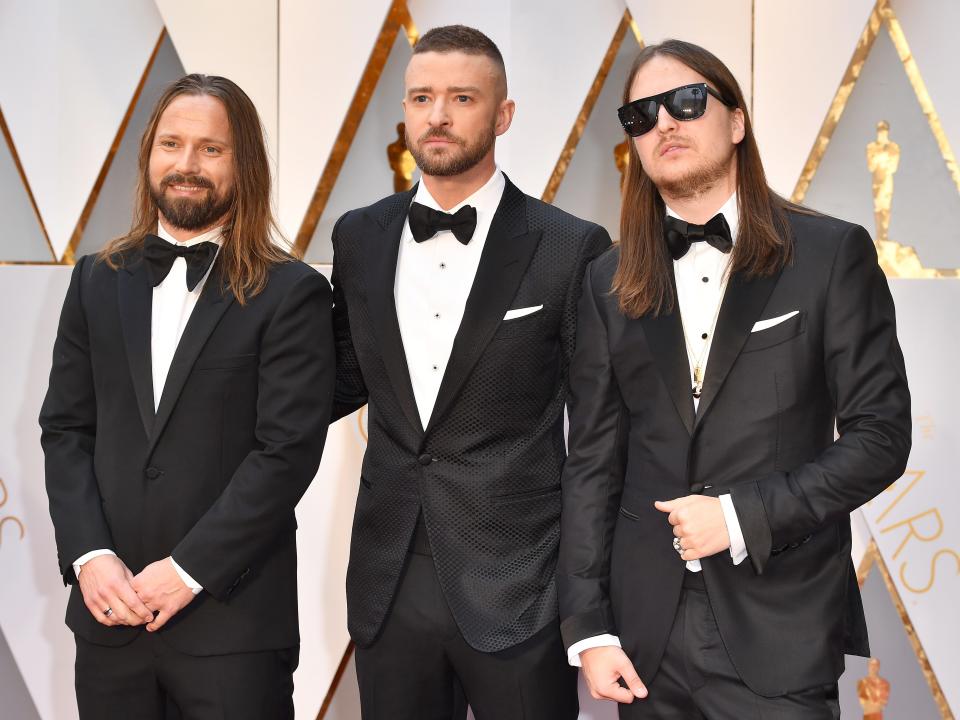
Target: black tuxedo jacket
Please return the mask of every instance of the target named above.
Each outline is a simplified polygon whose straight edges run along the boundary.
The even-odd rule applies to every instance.
[[[560,512],[560,475],[565,456],[563,428],[568,368],[574,345],[577,300],[585,264],[609,245],[609,235],[601,228],[523,194],[509,180],[493,220],[428,427],[422,428],[407,367],[393,296],[399,244],[415,189],[342,216],[334,231],[334,320],[337,348],[336,416],[342,416],[369,402],[369,440],[362,467],[347,578],[349,628],[353,639],[363,647],[373,642],[388,611],[421,508],[441,587],[465,639],[480,651],[497,651],[522,641],[558,617],[555,578]],[[543,310],[504,322],[507,310],[540,305]]]
[[[64,304],[54,350],[49,388],[40,413],[48,495],[64,582],[75,583],[72,562],[94,548],[113,549],[135,574],[148,564],[171,555],[205,590],[159,631],[170,644],[187,654],[208,655],[291,647],[298,644],[294,508],[318,468],[331,407],[335,374],[330,289],[325,278],[301,262],[278,263],[270,271],[266,288],[242,307],[228,290],[214,267],[184,331],[166,379],[158,410],[154,412],[150,341],[152,289],[139,251],[129,254],[118,271],[88,255],[77,262]],[[67,624],[76,634],[93,643],[117,646],[131,641],[142,628],[104,627],[92,618],[76,585],[68,601]]]
[[[844,667],[844,653],[868,655],[866,627],[850,552],[849,514],[902,475],[911,443],[910,399],[895,327],[894,307],[871,240],[863,228],[830,218],[789,212],[796,248],[796,260],[776,276],[751,280],[732,274],[722,303],[698,411],[694,413],[688,364],[679,311],[631,320],[620,312],[610,289],[619,251],[610,251],[589,266],[579,309],[577,348],[571,371],[570,454],[563,476],[563,529],[559,576],[562,628],[567,645],[596,634],[617,633],[643,680],[653,680],[667,641],[680,595],[684,564],[672,547],[672,528],[652,503],[696,493],[731,494],[750,558],[735,567],[727,551],[702,560],[703,576],[726,650],[745,683],[757,694],[772,696],[836,681]],[[800,313],[768,329],[752,332],[755,321],[783,316],[796,310]]]

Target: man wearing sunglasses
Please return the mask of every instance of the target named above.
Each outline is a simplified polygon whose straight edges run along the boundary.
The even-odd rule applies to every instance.
[[[893,302],[865,229],[794,206],[768,189],[741,91],[729,70],[712,53],[685,42],[669,41],[642,50],[628,79],[619,118],[633,140],[622,211],[620,244],[588,266],[579,307],[577,345],[571,368],[570,454],[564,469],[559,577],[562,629],[571,664],[581,664],[593,696],[619,701],[621,718],[838,718],[837,680],[844,668],[844,653],[868,655],[866,627],[850,550],[849,513],[900,477],[911,443],[910,399],[895,327]]]

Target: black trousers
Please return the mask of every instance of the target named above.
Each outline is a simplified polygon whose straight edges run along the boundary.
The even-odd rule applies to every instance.
[[[755,694],[744,684],[732,664],[723,644],[702,578],[698,573],[686,572],[681,597],[667,646],[657,674],[648,687],[648,698],[618,707],[621,720],[644,720],[650,718],[661,720],[837,720],[840,716],[837,684],[821,686],[786,695],[769,698]]]
[[[266,720],[292,720],[294,716],[293,700],[293,673],[298,660],[298,649],[197,657],[183,654],[170,647],[159,635],[143,631],[130,644],[119,647],[98,646],[76,637],[75,683],[80,720]]]
[[[575,669],[568,665],[557,621],[522,643],[499,652],[485,654],[470,647],[462,637],[442,593],[422,524],[415,539],[390,612],[378,639],[368,648],[357,648],[355,656],[363,720],[463,720],[469,703],[477,720],[576,720],[579,710]]]

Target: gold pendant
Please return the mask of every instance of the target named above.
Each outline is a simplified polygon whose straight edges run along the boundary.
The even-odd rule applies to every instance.
[[[693,397],[699,399],[701,396],[703,384],[703,380],[702,371],[699,365],[694,368],[693,378],[694,382],[692,390]]]

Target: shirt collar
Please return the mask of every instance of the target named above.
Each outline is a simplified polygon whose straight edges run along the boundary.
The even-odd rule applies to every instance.
[[[204,242],[212,242],[221,247],[223,242],[222,234],[223,226],[219,226],[185,241],[178,241],[172,236],[164,226],[162,222],[158,221],[158,236],[168,242],[186,247],[192,246]]]
[[[718,213],[723,214],[726,221],[729,227],[732,241],[736,244],[739,224],[737,194],[735,191],[718,211]],[[668,206],[665,206],[667,215],[683,220],[686,220]]]
[[[505,187],[505,178],[498,165],[491,178],[482,186],[467,198],[448,210],[443,210],[427,189],[425,183],[421,180],[418,186],[414,201],[439,211],[453,214],[466,205],[470,205],[477,209],[478,216],[486,214],[492,215],[498,209]],[[407,239],[412,242],[412,233]]]

